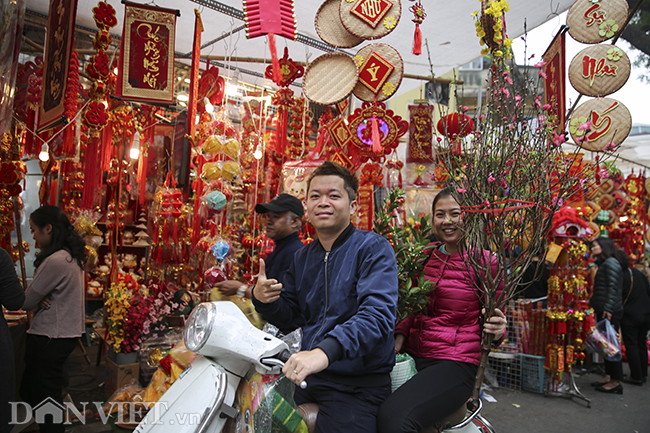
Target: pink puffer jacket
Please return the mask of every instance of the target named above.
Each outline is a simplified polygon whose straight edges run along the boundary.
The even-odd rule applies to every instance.
[[[435,290],[430,294],[426,313],[409,316],[396,327],[395,334],[404,334],[407,338],[402,349],[414,356],[429,358],[453,360],[478,365],[480,360],[481,330],[479,323],[479,298],[472,282],[477,280],[473,270],[467,270],[460,253],[448,255],[437,250],[441,243],[436,243],[429,260],[424,269],[425,277],[435,283]]]

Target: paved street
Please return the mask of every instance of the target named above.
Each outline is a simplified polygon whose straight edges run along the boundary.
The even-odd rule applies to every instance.
[[[494,388],[485,391],[497,400],[495,403],[485,402],[482,414],[495,428],[497,433],[602,433],[650,433],[650,385],[638,386],[624,384],[624,395],[603,394],[594,390],[589,384],[601,378],[596,374],[585,374],[576,378],[576,384],[584,395],[592,401],[589,409],[583,400],[551,397],[524,391],[514,391],[502,388]],[[74,356],[69,360],[70,368],[71,396],[76,403],[82,399],[93,401],[103,399],[103,390],[98,387],[103,381],[104,362],[97,368],[94,364],[97,346],[91,346],[88,352],[93,365],[88,365],[83,356]],[[102,423],[96,418],[86,424],[76,423],[66,429],[66,433],[94,433],[111,432],[111,427]],[[624,372],[629,373],[627,364],[624,364]],[[80,354],[78,347],[73,355]]]

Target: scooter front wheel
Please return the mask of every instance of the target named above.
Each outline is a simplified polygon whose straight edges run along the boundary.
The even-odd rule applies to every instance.
[[[494,429],[488,421],[479,415],[477,415],[470,423],[463,427],[454,429],[454,428],[445,429],[442,433],[496,433]]]

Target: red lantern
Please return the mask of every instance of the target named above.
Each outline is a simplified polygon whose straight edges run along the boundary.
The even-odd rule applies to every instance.
[[[464,137],[473,131],[475,126],[473,120],[467,115],[460,113],[451,113],[440,119],[437,124],[437,129],[439,133],[451,140],[451,149],[453,154],[457,156],[461,154],[461,143],[459,139]]]

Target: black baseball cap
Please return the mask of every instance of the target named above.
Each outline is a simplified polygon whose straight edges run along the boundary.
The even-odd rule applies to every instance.
[[[303,218],[304,210],[302,203],[298,198],[286,193],[281,193],[268,203],[263,203],[255,205],[255,211],[259,213],[266,213],[270,211],[278,213],[288,211],[290,211]]]

